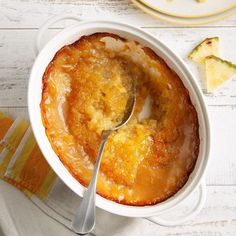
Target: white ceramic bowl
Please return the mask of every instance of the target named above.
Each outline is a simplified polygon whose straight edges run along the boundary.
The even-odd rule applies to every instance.
[[[155,205],[142,207],[125,205],[114,202],[97,195],[96,202],[97,206],[109,212],[120,215],[132,217],[144,217],[159,216],[172,208],[181,202],[187,197],[200,185],[200,189],[200,193],[198,203],[188,215],[178,218],[178,221],[172,222],[162,220],[158,217],[148,218],[157,223],[165,225],[173,225],[181,223],[198,212],[202,207],[205,197],[204,185],[200,184],[206,168],[208,160],[210,145],[210,130],[206,106],[200,89],[189,70],[181,58],[180,58],[163,43],[153,36],[146,32],[133,26],[117,22],[100,20],[96,21],[92,21],[81,21],[59,33],[54,37],[42,48],[35,61],[31,72],[28,89],[28,105],[30,120],[34,134],[40,148],[46,159],[55,172],[64,182],[67,186],[77,194],[82,197],[84,192],[84,187],[68,172],[53,150],[49,142],[45,133],[45,129],[42,123],[40,108],[40,104],[42,93],[42,76],[47,66],[54,56],[56,52],[66,44],[70,44],[77,40],[84,35],[89,35],[98,32],[107,32],[116,34],[127,39],[135,40],[155,51],[157,55],[163,58],[166,62],[179,76],[188,90],[190,95],[191,100],[197,110],[199,123],[200,143],[200,150],[196,165],[185,186],[173,196],[163,202]],[[52,24],[62,19],[69,18],[77,19],[76,17],[66,16],[54,18],[45,24],[39,32],[36,44],[39,49],[42,37],[45,30]]]

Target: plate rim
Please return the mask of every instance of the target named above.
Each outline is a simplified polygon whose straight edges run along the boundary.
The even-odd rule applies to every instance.
[[[135,6],[147,14],[160,20],[165,22],[182,26],[193,26],[204,25],[210,23],[216,22],[222,20],[231,16],[235,14],[236,12],[236,6],[228,10],[229,11],[233,9],[234,9],[233,12],[228,12],[228,14],[223,14],[228,11],[220,13],[216,15],[205,17],[193,18],[189,18],[177,17],[165,14],[154,10],[155,9],[150,8],[144,4],[139,0],[131,0]],[[198,22],[190,22],[186,21],[189,19],[194,20],[198,20]],[[207,19],[202,19],[201,21],[201,18],[209,18]]]
[[[159,12],[163,14],[175,17],[188,18],[197,18],[208,17],[218,15],[227,11],[235,7],[236,7],[236,3],[231,4],[231,6],[223,8],[222,10],[213,12],[209,14],[201,14],[192,16],[180,14],[174,14],[170,12],[165,11],[159,8],[155,7],[148,3],[144,0],[139,0],[142,4],[147,6],[147,7]],[[204,3],[199,3],[202,4]]]

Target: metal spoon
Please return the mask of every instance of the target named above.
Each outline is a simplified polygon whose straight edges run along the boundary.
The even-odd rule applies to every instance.
[[[95,225],[95,213],[96,209],[95,208],[96,186],[98,174],[104,148],[107,139],[112,132],[124,126],[129,121],[133,114],[136,100],[136,92],[135,83],[136,82],[132,81],[132,87],[131,85],[132,92],[130,97],[126,105],[126,107],[124,115],[121,121],[117,126],[112,129],[103,131],[102,140],[99,149],[97,160],[94,169],[93,175],[90,183],[87,189],[84,194],[83,199],[76,213],[72,223],[72,229],[77,233],[81,235],[84,235],[90,233],[93,229]]]

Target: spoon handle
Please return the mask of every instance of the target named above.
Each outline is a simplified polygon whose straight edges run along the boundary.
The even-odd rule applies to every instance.
[[[72,229],[77,233],[81,235],[84,235],[90,233],[93,229],[95,225],[95,202],[97,178],[98,176],[100,165],[105,144],[109,135],[110,135],[111,131],[104,131],[103,134],[101,143],[99,149],[98,155],[94,169],[92,178],[88,187],[84,194],[83,199],[76,213],[72,223]]]

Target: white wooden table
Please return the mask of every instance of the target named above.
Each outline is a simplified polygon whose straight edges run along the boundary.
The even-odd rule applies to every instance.
[[[221,41],[221,53],[223,57],[236,63],[236,15],[226,20],[209,25],[194,27],[181,27],[162,22],[143,13],[139,10],[128,0],[21,0],[0,0],[0,110],[5,112],[14,117],[21,115],[27,118],[27,85],[30,68],[34,60],[33,43],[38,28],[49,18],[55,15],[63,13],[75,14],[84,19],[88,19],[94,16],[123,20],[141,27],[150,32],[163,41],[186,61],[195,74],[197,79],[200,78],[195,66],[185,57],[195,44],[207,37],[219,36]],[[139,219],[135,221],[136,235],[202,236],[236,235],[236,79],[227,84],[214,94],[205,96],[211,116],[212,132],[212,144],[211,159],[206,177],[207,187],[207,201],[203,210],[195,219],[179,227],[167,228],[155,225],[145,220]],[[75,235],[45,215],[16,189],[0,181],[0,236],[4,235],[10,236],[17,235],[21,236],[42,235]],[[58,24],[48,32],[48,38],[65,25]],[[187,204],[191,205],[190,199]]]

